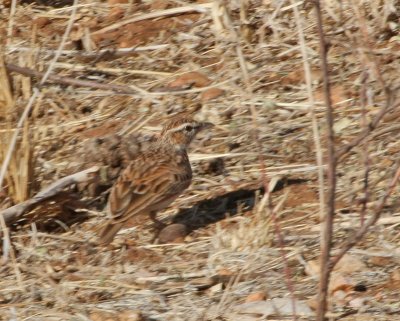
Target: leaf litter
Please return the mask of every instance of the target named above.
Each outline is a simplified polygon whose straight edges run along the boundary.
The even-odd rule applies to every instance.
[[[218,320],[225,317],[235,321],[235,312],[252,292],[264,292],[268,299],[285,298],[311,303],[317,284],[317,275],[306,275],[305,269],[319,254],[319,183],[311,113],[315,114],[321,134],[322,151],[326,143],[323,99],[318,57],[318,42],[312,6],[310,2],[275,2],[254,0],[221,2],[215,1],[110,1],[106,2],[78,1],[71,32],[63,49],[57,50],[73,8],[73,2],[27,1],[12,8],[13,1],[6,1],[1,7],[0,33],[4,63],[43,73],[58,53],[52,74],[84,82],[70,84],[53,80],[40,87],[39,94],[15,148],[6,179],[6,193],[0,195],[1,207],[5,208],[35,193],[77,168],[85,168],[85,144],[108,135],[144,132],[153,136],[168,116],[182,112],[192,112],[216,125],[213,131],[200,137],[190,150],[195,176],[191,188],[159,216],[166,222],[183,223],[191,230],[187,236],[171,244],[152,243],[154,232],[146,218],[139,218],[119,234],[110,249],[99,249],[92,245],[97,227],[105,217],[106,188],[93,199],[86,188],[72,192],[78,200],[67,194],[35,210],[31,218],[13,228],[11,234],[12,248],[3,247],[0,288],[0,318],[42,320]],[[384,4],[324,3],[325,31],[330,40],[329,58],[338,146],[347,144],[362,131],[360,95],[364,72],[368,72],[366,116],[372,118],[386,101],[372,64],[376,61],[386,84],[398,88],[399,40],[394,0]],[[330,310],[333,317],[357,312],[368,319],[392,320],[399,309],[395,282],[398,260],[398,187],[387,205],[383,219],[350,254],[367,265],[343,278],[337,277]],[[366,149],[369,157],[369,198],[367,208],[371,209],[382,194],[392,174],[390,170],[398,161],[399,136],[397,111],[393,110],[385,116],[384,122],[368,139],[366,146],[358,146],[339,164],[335,244],[340,245],[359,225],[365,167],[362,158]],[[10,87],[5,86],[6,66],[2,65],[0,132],[2,143],[0,157],[3,161],[10,137],[37,80],[14,72],[9,73]],[[304,30],[315,98],[314,109],[310,108],[297,29],[300,22]],[[368,52],[361,41],[363,30],[356,13],[366,15],[372,51]],[[275,188],[270,191],[276,216],[274,220],[265,198],[264,173]],[[367,290],[362,303],[354,301],[354,288],[348,289],[349,279],[352,286],[363,284]],[[90,199],[90,207],[81,209],[81,199]],[[300,10],[302,22],[295,19],[293,8]],[[252,115],[253,106],[257,112],[257,125]],[[104,84],[101,88],[92,87],[93,83]],[[377,256],[387,258],[380,264]],[[71,216],[80,220],[70,222]]]

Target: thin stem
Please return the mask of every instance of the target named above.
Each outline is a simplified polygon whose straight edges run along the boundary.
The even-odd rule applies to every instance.
[[[333,124],[334,126],[334,120],[331,95],[327,56],[327,45],[325,38],[323,27],[323,22],[321,8],[319,0],[314,1],[316,11],[317,27],[319,38],[321,68],[323,76],[323,87],[326,110],[326,114],[327,154],[328,165],[327,170],[327,184],[326,211],[323,221],[323,225],[321,239],[320,277],[318,293],[317,321],[324,321],[327,305],[328,289],[331,269],[329,263],[332,246],[333,226],[335,210],[336,173],[336,162]]]

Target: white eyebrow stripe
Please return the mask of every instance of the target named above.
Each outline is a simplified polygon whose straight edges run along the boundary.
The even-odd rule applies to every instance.
[[[199,127],[199,124],[194,122],[190,122],[192,123],[185,123],[177,127],[169,129],[168,131],[173,132],[181,131],[183,129],[187,126],[191,126],[195,128]]]

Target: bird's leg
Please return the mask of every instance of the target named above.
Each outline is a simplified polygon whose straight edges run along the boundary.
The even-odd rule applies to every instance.
[[[156,218],[157,212],[155,211],[151,211],[149,215],[151,220],[154,222],[154,228],[160,230],[167,226],[168,225],[164,223]]]

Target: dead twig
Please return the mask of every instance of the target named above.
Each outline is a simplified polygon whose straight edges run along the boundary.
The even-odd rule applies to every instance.
[[[400,179],[400,163],[398,163],[396,169],[395,174],[388,187],[384,195],[381,199],[372,215],[359,230],[355,233],[353,237],[344,244],[339,247],[341,249],[339,253],[329,261],[329,269],[332,270],[342,257],[355,245],[360,241],[369,230],[369,228],[377,222],[380,217],[386,203],[389,197],[393,192]]]
[[[110,90],[116,92],[116,93],[133,94],[137,93],[137,91],[127,86],[118,85],[110,84],[104,84],[92,81],[75,79],[75,78],[68,77],[51,74],[47,78],[46,82],[51,82],[60,84],[76,86],[85,87],[89,87],[97,89]],[[10,71],[16,72],[27,76],[40,78],[44,76],[44,73],[29,68],[17,66],[18,65],[7,63],[6,68]]]
[[[369,186],[370,180],[370,167],[369,150],[368,143],[364,140],[362,154],[364,166],[363,185],[363,196],[361,200],[361,204],[360,219],[361,226],[364,225],[367,212],[367,205],[369,201],[370,197],[370,190]],[[366,108],[367,102],[367,91],[366,82],[368,78],[368,73],[365,69],[362,75],[362,84],[360,94],[360,101],[362,110],[361,119],[361,125],[363,129],[367,128],[367,112]]]
[[[396,98],[396,92],[398,88],[391,89],[386,83],[382,74],[380,71],[381,69],[373,54],[373,50],[368,32],[368,28],[364,16],[359,11],[355,5],[354,7],[354,11],[357,17],[357,19],[362,38],[362,46],[365,47],[366,52],[369,53],[368,59],[371,64],[373,72],[386,98],[386,103],[376,115],[365,129],[355,138],[348,144],[339,150],[337,154],[337,159],[339,159],[349,152],[356,146],[357,146],[367,138],[371,132],[375,130],[379,125],[383,117],[389,112],[395,109],[400,103]]]
[[[201,13],[212,7],[212,3],[205,3],[200,5],[193,5],[185,6],[177,8],[173,8],[159,11],[153,12],[146,14],[140,14],[137,16],[124,20],[101,29],[94,32],[91,34],[94,35],[104,33],[116,29],[120,28],[125,25],[136,22],[145,20],[165,17],[170,16],[182,14],[190,12],[199,12]]]
[[[367,138],[370,134],[373,131],[377,128],[380,122],[385,115],[392,110],[396,109],[400,105],[400,101],[396,100],[396,94],[394,90],[386,89],[389,94],[387,100],[385,104],[365,129],[355,138],[349,143],[340,149],[337,153],[337,159],[341,158],[351,151],[353,148],[357,146]]]

